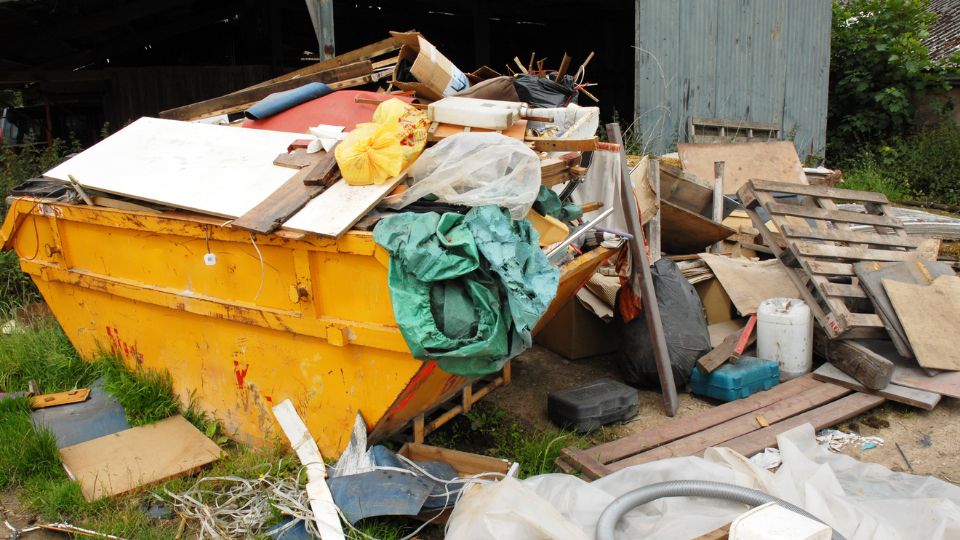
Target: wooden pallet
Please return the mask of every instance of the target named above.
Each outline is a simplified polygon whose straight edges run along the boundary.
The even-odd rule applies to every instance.
[[[468,413],[474,404],[498,387],[508,385],[511,381],[511,364],[509,360],[498,372],[468,383],[456,396],[421,414],[411,420],[413,442],[419,444],[423,443],[426,436],[435,431],[459,415]]]
[[[776,445],[776,437],[781,433],[808,422],[816,429],[828,427],[866,411],[884,402],[884,397],[857,392],[833,384],[818,381],[808,374],[747,398],[727,403],[691,417],[668,420],[664,423],[630,436],[583,450],[571,447],[563,449],[557,461],[558,467],[569,473],[582,473],[586,478],[595,479],[630,466],[673,457],[700,455],[708,448],[716,446],[727,447],[748,456]]]
[[[781,261],[820,325],[831,339],[886,337],[884,326],[860,284],[852,264],[859,261],[905,261],[916,256],[917,242],[908,236],[885,196],[877,193],[751,179],[739,189],[738,195],[767,245]],[[863,203],[867,213],[839,210],[834,200]],[[781,242],[757,213],[758,206],[766,210],[782,236]],[[799,196],[800,203],[774,198],[775,193]],[[850,230],[853,224],[870,226],[862,230]]]

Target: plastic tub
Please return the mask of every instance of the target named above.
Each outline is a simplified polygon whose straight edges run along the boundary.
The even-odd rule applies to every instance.
[[[757,355],[761,358],[775,359],[779,363],[781,381],[786,381],[810,372],[812,365],[813,320],[811,310],[802,300],[787,298],[771,298],[762,302],[758,308],[757,317]]]

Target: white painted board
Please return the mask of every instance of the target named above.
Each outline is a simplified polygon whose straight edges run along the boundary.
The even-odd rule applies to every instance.
[[[305,135],[143,117],[83,152],[45,173],[45,177],[68,182],[71,175],[84,187],[184,209],[231,218],[239,217],[262,201],[298,171],[273,165],[275,157],[286,150],[289,144]]]
[[[144,117],[46,173],[45,177],[68,182],[71,175],[84,187],[178,208],[233,219],[241,216],[265,199],[296,173],[294,169],[273,165],[276,156],[284,152],[293,141],[309,137],[303,134],[240,128]],[[315,198],[284,224],[286,228],[337,238],[376,206],[407,175],[405,171],[381,185],[351,186],[341,180]]]

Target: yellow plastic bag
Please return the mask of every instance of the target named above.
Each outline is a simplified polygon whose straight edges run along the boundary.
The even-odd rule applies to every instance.
[[[405,166],[405,155],[400,143],[402,135],[399,123],[394,121],[381,124],[369,123],[358,124],[335,149],[335,156],[344,180],[350,185],[360,185],[381,184],[400,173]]]
[[[405,167],[409,166],[420,154],[423,150],[427,141],[429,122],[427,113],[412,106],[396,98],[392,98],[378,105],[373,116],[373,122],[378,123],[398,122],[402,131],[401,142],[405,158]]]

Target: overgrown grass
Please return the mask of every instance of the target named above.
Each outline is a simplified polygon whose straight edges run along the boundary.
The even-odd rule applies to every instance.
[[[32,478],[49,479],[61,474],[60,461],[55,439],[49,432],[35,429],[30,418],[30,406],[28,400],[24,398],[0,400],[0,488],[20,486]]]
[[[847,189],[876,192],[884,194],[889,199],[893,201],[908,198],[909,186],[906,185],[906,181],[886,168],[875,158],[871,156],[865,156],[844,171],[844,182],[840,187]]]
[[[52,318],[43,317],[29,321],[28,325],[21,324],[19,328],[10,335],[0,338],[0,389],[10,392],[27,390],[28,381],[35,380],[43,392],[53,392],[67,390],[88,385],[99,376],[97,365],[82,360],[75,351],[61,328]]]

